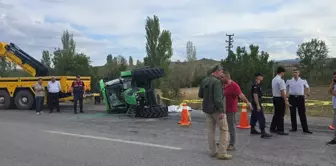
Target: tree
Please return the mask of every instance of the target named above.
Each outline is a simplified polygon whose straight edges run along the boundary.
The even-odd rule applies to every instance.
[[[44,50],[42,53],[42,57],[41,62],[43,64],[49,69],[51,69],[51,65],[52,61],[51,63],[52,59],[51,54],[50,55],[49,51]]]
[[[196,47],[194,46],[192,41],[188,41],[186,45],[186,50],[187,58],[186,58],[188,63],[187,66],[188,66],[186,70],[188,70],[188,74],[185,77],[187,81],[188,87],[192,87],[192,83],[194,79],[196,65],[195,62],[197,60],[196,55]]]
[[[8,66],[8,62],[7,62],[5,57],[0,57],[0,77],[3,77],[8,76],[8,71],[7,73]]]
[[[119,55],[117,58],[117,62],[119,71],[119,74],[122,70],[123,71],[127,70],[127,61],[123,56]]]
[[[275,62],[269,60],[269,54],[263,51],[259,52],[259,47],[255,45],[250,45],[249,48],[250,51],[248,52],[245,47],[237,47],[236,52],[231,51],[226,59],[222,61],[222,66],[230,72],[232,79],[238,83],[241,87],[244,93],[248,93],[250,90],[251,83],[254,78],[253,74],[257,72],[261,72],[265,75],[264,79],[263,84],[264,89],[268,89],[271,87],[270,82],[272,78],[272,68]]]
[[[6,71],[11,71],[9,72],[14,71],[16,71],[17,67],[18,66],[14,63],[12,62],[8,62],[7,60],[7,64]]]
[[[16,72],[17,70],[17,64],[13,63],[12,62],[13,71]]]
[[[144,66],[144,64],[139,60],[137,60],[136,63],[135,68],[140,68]]]
[[[192,41],[188,41],[186,45],[187,61],[189,62],[196,61],[196,47],[194,46]]]
[[[53,58],[52,59],[54,65],[55,75],[79,75],[77,74],[84,75],[92,75],[92,68],[90,64],[91,62],[89,57],[83,53],[76,53],[76,46],[75,42],[73,38],[73,34],[71,34],[67,31],[64,31],[64,32],[61,38],[62,44],[62,48],[55,49]]]
[[[310,40],[310,41],[302,43],[299,47],[297,51],[297,55],[300,60],[300,67],[305,73],[308,76],[309,80],[317,81],[322,79],[320,78],[330,73],[326,73],[324,69],[326,69],[326,62],[328,55],[329,51],[327,46],[323,40],[314,39]]]
[[[133,63],[133,59],[131,55],[129,58],[129,66],[133,67],[131,66],[135,65]]]
[[[110,53],[106,58],[107,60],[105,65],[103,66],[102,71],[103,75],[102,73],[101,77],[105,77],[110,80],[115,79],[119,77],[120,77],[120,72],[123,71],[127,70],[128,65],[127,64],[127,60],[121,55],[120,55],[113,57],[112,56]]]
[[[108,56],[107,54],[106,61],[108,64],[112,63],[113,58],[111,54],[109,54]]]
[[[155,67],[161,67],[166,71],[164,72],[169,73],[170,58],[171,58],[173,53],[172,46],[171,33],[167,30],[163,30],[161,33],[159,19],[155,14],[153,18],[147,17],[145,29],[146,31],[146,41],[147,39],[146,48],[147,55],[144,59],[144,62],[146,66]],[[160,80],[156,80],[156,86],[160,86]]]

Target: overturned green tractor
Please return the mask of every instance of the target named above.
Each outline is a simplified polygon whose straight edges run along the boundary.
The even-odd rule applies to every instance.
[[[135,69],[131,71],[125,71],[121,72],[121,76],[117,79],[112,80],[108,81],[100,80],[100,86],[106,109],[108,113],[112,113],[134,115],[135,117],[150,118],[157,118],[164,117],[168,116],[168,107],[163,105],[158,104],[154,89],[152,86],[152,81],[164,76],[164,70],[161,68],[150,68],[146,67],[139,69]]]

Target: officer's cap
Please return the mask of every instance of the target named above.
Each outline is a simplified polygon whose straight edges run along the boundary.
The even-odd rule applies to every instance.
[[[255,73],[255,77],[261,76],[264,77],[264,75],[262,73],[258,72],[259,73]]]

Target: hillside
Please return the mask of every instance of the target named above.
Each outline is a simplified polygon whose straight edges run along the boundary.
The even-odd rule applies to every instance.
[[[221,62],[216,60],[204,58],[202,59],[200,59],[196,61],[196,64],[201,64],[206,68],[210,68],[221,63]],[[300,60],[294,59],[288,59],[284,60],[276,61],[280,63],[279,64],[287,66],[285,65],[294,65],[300,62],[298,61]],[[169,67],[173,68],[179,65],[184,65],[188,62],[181,62],[177,61],[179,62],[171,62],[171,66]],[[97,68],[99,72],[103,66],[95,66],[95,68]]]
[[[209,68],[214,67],[212,66],[219,65],[220,63],[220,61],[218,61],[210,59],[202,58],[204,59],[200,59],[196,61],[196,64],[202,64],[204,67]],[[172,62],[171,65],[172,68],[178,65],[184,65],[188,62]]]
[[[216,65],[220,64],[220,61],[218,61],[210,59],[202,58],[204,59],[200,59],[196,61],[196,64],[201,64],[206,68],[210,68]],[[177,66],[184,65],[188,62],[171,62],[170,68],[173,68]],[[102,73],[103,69],[103,66],[94,66],[94,68],[96,68],[98,72],[98,73]]]
[[[298,64],[299,62],[299,60],[297,59],[287,59],[283,60],[275,61],[279,63],[279,64],[290,65]]]
[[[215,60],[211,59],[204,58],[196,61],[196,64],[201,64],[206,68],[210,68],[216,65],[220,64],[220,61]],[[288,65],[294,65],[298,63],[299,61],[295,59],[285,59],[287,60],[276,61],[280,63],[279,64],[287,66]],[[14,75],[13,74],[14,78],[16,76],[20,77],[24,76],[25,77],[29,76],[26,72],[19,68],[18,68]],[[172,62],[170,67],[173,68],[180,65],[184,65],[188,62]],[[103,66],[94,66],[94,67],[98,72],[99,73],[103,73]]]

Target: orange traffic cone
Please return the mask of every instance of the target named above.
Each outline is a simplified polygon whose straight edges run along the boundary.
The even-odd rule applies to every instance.
[[[242,111],[241,111],[239,124],[237,126],[238,128],[243,129],[248,129],[252,126],[250,126],[248,120],[248,116],[246,106],[244,103],[242,106]]]
[[[183,103],[183,108],[181,114],[181,118],[179,122],[177,123],[181,125],[179,126],[189,126],[191,125],[189,111],[188,111],[186,103]]]

